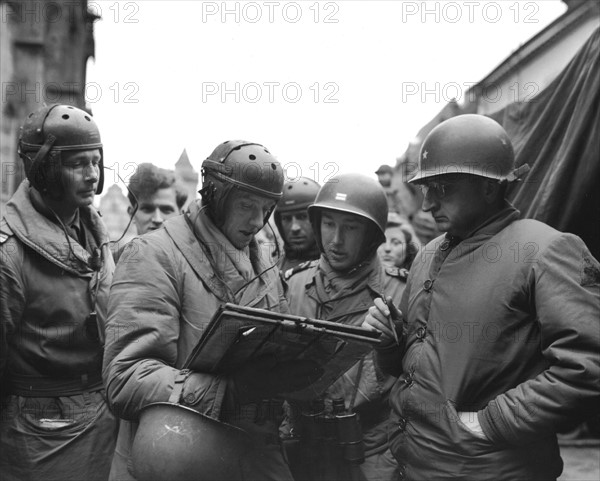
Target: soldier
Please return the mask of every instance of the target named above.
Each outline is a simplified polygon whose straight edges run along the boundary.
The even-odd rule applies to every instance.
[[[379,245],[385,241],[385,229],[388,211],[385,193],[377,182],[359,174],[345,174],[333,178],[321,188],[313,205],[307,209],[321,254],[319,259],[308,264],[290,277],[288,295],[292,314],[360,326],[369,307],[375,298],[385,295],[398,302],[404,289],[406,276],[397,270],[391,275],[382,268],[376,252]],[[334,401],[341,411],[359,414],[364,444],[364,462],[359,468],[360,456],[358,452],[346,457],[338,450],[339,439],[306,446],[305,461],[307,473],[297,476],[312,480],[348,479],[393,480],[396,464],[388,449],[386,432],[389,414],[387,398],[394,379],[375,370],[372,352],[358,362],[330,387],[325,395],[326,416],[332,412]],[[305,412],[310,408],[301,406]],[[307,427],[300,425],[306,433]]]
[[[221,459],[230,465],[241,462],[239,478],[268,480],[291,480],[291,474],[281,455],[278,433],[282,400],[276,399],[278,393],[305,378],[291,366],[288,372],[279,372],[267,364],[251,365],[232,376],[187,371],[183,365],[219,306],[227,302],[287,313],[288,307],[278,269],[268,264],[260,254],[254,236],[266,223],[277,202],[282,197],[283,171],[281,166],[263,145],[242,141],[229,141],[219,145],[203,163],[202,200],[193,202],[185,214],[165,221],[164,227],[134,239],[125,249],[116,271],[111,291],[104,372],[109,402],[122,419],[110,478],[116,480],[136,479],[131,453],[141,410],[150,404],[173,400],[198,412],[245,430],[251,436],[253,448],[243,459]],[[208,463],[220,459],[223,446],[214,445]],[[166,463],[164,459],[149,458],[141,460],[144,465]],[[202,473],[187,473],[190,478],[205,479]],[[189,453],[191,464],[198,451],[194,450]]]
[[[421,186],[424,195],[423,210],[431,212],[440,230],[447,233],[426,245],[411,271],[400,312],[376,299],[363,325],[383,332],[383,342],[377,352],[381,370],[399,376],[390,396],[393,412],[389,444],[406,479],[556,479],[563,470],[555,433],[564,426],[598,412],[600,398],[599,379],[600,266],[578,236],[559,232],[540,221],[521,219],[519,212],[505,199],[508,183],[517,179],[522,168],[515,170],[512,143],[503,128],[489,117],[469,114],[451,118],[431,131],[422,145],[418,172],[410,181]],[[402,341],[396,346],[389,324],[390,314],[397,318]]]
[[[116,420],[108,410],[101,376],[103,327],[109,290],[114,264],[108,248],[108,233],[92,202],[103,186],[103,149],[97,124],[87,112],[69,105],[51,105],[29,115],[21,128],[18,150],[27,176],[7,204],[0,226],[0,299],[1,303],[0,372],[1,379],[0,466],[3,480],[105,480],[108,476],[116,435]]]
[[[390,165],[382,164],[375,173],[381,186],[383,187],[386,196],[389,212],[393,212],[400,213],[404,215],[408,214],[402,211],[402,203],[400,199],[398,190],[392,185],[393,175],[393,169]]]
[[[288,182],[284,185],[282,198],[278,203],[274,215],[275,223],[284,242],[284,256],[278,264],[281,271],[285,274],[293,268],[304,262],[314,260],[319,257],[319,252],[308,216],[307,207],[313,203],[320,188],[319,184],[307,177],[301,177],[293,182]]]
[[[137,205],[137,210],[134,217],[134,222],[136,226],[138,235],[160,228],[165,220],[180,214],[188,196],[186,191],[178,182],[173,171],[159,168],[150,163],[141,163],[130,180],[128,196],[130,204],[127,214],[131,215]]]
[[[142,163],[138,167],[128,183],[128,199],[130,204],[127,209],[129,216],[133,215],[133,219],[138,235],[160,228],[165,220],[180,214],[187,199],[187,193],[176,179],[173,171],[160,168],[150,163]],[[127,243],[118,242],[112,245],[112,250],[115,264],[117,264]]]

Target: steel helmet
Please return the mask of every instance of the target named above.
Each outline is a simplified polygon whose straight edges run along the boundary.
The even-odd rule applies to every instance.
[[[328,209],[357,215],[365,218],[375,226],[375,235],[374,242],[377,246],[386,241],[385,233],[388,211],[388,206],[385,193],[381,185],[376,181],[366,176],[358,174],[341,174],[330,179],[319,191],[314,203],[308,207],[308,213],[319,247],[323,252],[320,229],[320,216],[322,209]]]
[[[204,415],[188,407],[168,402],[160,402],[147,405],[141,412],[138,426],[132,446],[132,467],[136,479],[147,481],[171,481],[175,480],[212,481],[242,481],[240,461],[251,445],[248,434],[242,430]]]
[[[219,145],[202,164],[203,184],[201,192],[202,198],[202,204],[208,206],[210,214],[217,225],[222,225],[225,203],[231,189],[236,188],[277,201],[282,197],[282,191],[284,176],[282,166],[271,153],[262,145],[241,140],[225,141]],[[267,212],[264,222],[266,223],[271,212]]]
[[[283,195],[276,207],[274,214],[274,219],[277,227],[282,233],[281,216],[282,213],[305,210],[313,203],[321,187],[318,183],[311,179],[306,177],[300,177],[294,181],[289,181],[284,184],[283,189]]]
[[[474,175],[498,180],[515,181],[519,174],[514,169],[514,152],[510,139],[502,126],[490,118],[482,115],[470,114],[464,114],[449,119],[436,126],[426,137],[420,151],[417,174],[408,182],[417,182],[430,177],[456,173]]]
[[[62,195],[62,187],[60,179],[61,156],[62,152],[99,149],[101,157],[99,165],[99,179],[96,194],[100,194],[103,189],[104,178],[103,163],[103,148],[98,127],[90,114],[74,106],[54,104],[49,106],[45,106],[34,112],[30,113],[21,127],[18,145],[18,152],[25,164],[26,174],[32,186],[41,192],[58,196]]]

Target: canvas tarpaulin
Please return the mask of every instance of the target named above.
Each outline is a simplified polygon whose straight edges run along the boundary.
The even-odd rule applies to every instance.
[[[522,181],[511,186],[509,197],[524,217],[540,220],[560,230],[577,234],[584,240],[596,258],[600,258],[600,29],[597,29],[565,68],[549,86],[533,99],[527,102],[515,102],[491,116],[505,127],[514,145],[517,166],[527,163],[532,169]]]

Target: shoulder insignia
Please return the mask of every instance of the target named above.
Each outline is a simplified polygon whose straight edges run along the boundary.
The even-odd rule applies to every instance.
[[[317,260],[312,260],[314,261],[307,261],[287,270],[283,273],[283,277],[286,281],[290,279],[291,277],[297,273],[305,270],[309,268],[313,265],[316,265]]]
[[[595,286],[600,285],[600,264],[593,257],[589,257],[585,256],[583,260],[581,275],[580,285],[584,287]]]
[[[385,270],[386,274],[390,276],[399,278],[403,280],[406,280],[408,276],[408,270],[403,268],[393,267],[386,267]]]
[[[5,219],[0,220],[0,245],[6,242],[10,237],[14,235],[13,231],[11,229]]]

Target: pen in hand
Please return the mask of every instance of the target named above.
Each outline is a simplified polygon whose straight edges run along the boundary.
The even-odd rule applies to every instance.
[[[383,295],[382,293],[381,298],[386,307],[390,313],[388,317],[390,322],[390,326],[393,334],[396,345],[399,346],[400,344],[396,329],[395,324],[393,320],[390,307],[387,299],[384,293]]]

